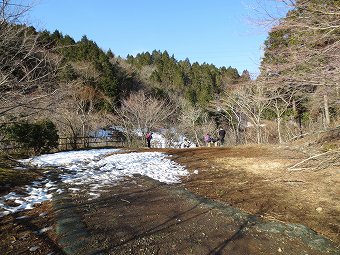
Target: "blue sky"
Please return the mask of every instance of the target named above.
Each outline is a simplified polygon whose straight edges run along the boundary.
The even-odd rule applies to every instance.
[[[113,53],[124,58],[129,54],[134,55],[139,52],[158,50],[166,50],[178,60],[189,58],[191,62],[210,63],[218,67],[225,66],[231,66],[237,68],[240,74],[245,68],[252,73],[257,73],[261,55],[261,47],[268,34],[255,29],[253,25],[249,25],[249,5],[254,4],[255,0],[166,0],[57,0],[39,0],[38,4],[32,9],[31,18],[33,25],[40,30],[46,29],[52,32],[57,29],[64,34],[68,34],[76,40],[80,40],[83,35],[96,42],[98,46],[105,50],[111,49]]]

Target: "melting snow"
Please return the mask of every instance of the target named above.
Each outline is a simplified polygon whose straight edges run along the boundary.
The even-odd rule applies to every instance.
[[[12,213],[28,209],[32,209],[34,204],[40,203],[44,201],[52,199],[54,193],[60,194],[66,191],[59,184],[66,184],[67,191],[75,193],[87,192],[90,200],[98,198],[105,187],[115,185],[122,179],[127,176],[131,177],[136,174],[143,175],[168,184],[180,182],[180,177],[188,175],[188,171],[182,166],[170,160],[167,155],[158,152],[128,153],[116,153],[124,151],[113,149],[95,149],[91,150],[63,152],[48,154],[20,161],[23,163],[39,167],[54,167],[59,169],[59,177],[60,181],[53,181],[48,178],[44,180],[36,181],[26,187],[26,195],[20,195],[12,192],[0,198],[0,217]],[[15,202],[15,206],[8,205],[7,201]]]

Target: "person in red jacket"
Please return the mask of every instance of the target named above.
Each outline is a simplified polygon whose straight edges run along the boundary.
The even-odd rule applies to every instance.
[[[146,135],[147,144],[148,148],[151,148],[151,144],[152,134],[151,132],[147,132]]]

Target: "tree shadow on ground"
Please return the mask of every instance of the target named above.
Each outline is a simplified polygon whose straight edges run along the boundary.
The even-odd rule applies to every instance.
[[[228,238],[222,242],[212,249],[211,250],[207,255],[219,255],[223,254],[223,251],[230,243],[243,238],[244,230],[247,229],[256,224],[255,223],[253,219],[252,221],[252,217],[249,217],[248,219],[244,221],[234,233]]]
[[[34,233],[37,239],[45,245],[47,245],[52,251],[53,249],[54,254],[63,255],[64,255],[68,254],[64,252],[58,243],[57,243],[53,240],[45,233],[41,233],[41,228],[39,227],[33,222],[34,218],[32,217],[27,217],[20,219],[15,218],[17,219],[14,220],[15,224],[21,225],[23,227],[23,231],[27,230]]]
[[[63,207],[64,215],[77,214],[77,219],[73,222],[81,221],[83,231],[88,233],[83,236],[86,243],[81,249],[86,250],[86,246],[91,248],[92,254],[218,254],[247,254],[254,248],[249,247],[249,242],[256,246],[258,241],[263,246],[266,252],[271,252],[273,247],[278,244],[276,233],[268,231],[269,237],[262,234],[254,239],[253,234],[259,234],[256,228],[263,228],[261,219],[253,215],[248,214],[222,203],[198,196],[184,189],[179,185],[166,185],[148,178],[139,176],[132,179],[123,181],[120,185],[108,188],[100,197],[94,200],[90,200],[86,192],[77,195],[69,194],[69,200]],[[298,239],[296,249],[308,249],[307,244]],[[255,215],[263,215],[267,209],[264,205]],[[278,234],[285,240],[289,240],[290,236]],[[280,226],[283,234],[286,230],[284,226]],[[80,253],[76,250],[73,254],[90,254],[88,253]],[[311,252],[309,254],[319,254]]]

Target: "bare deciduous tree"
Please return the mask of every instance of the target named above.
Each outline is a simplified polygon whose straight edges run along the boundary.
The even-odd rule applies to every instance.
[[[73,142],[73,147],[76,148],[76,142],[79,137],[88,137],[90,133],[109,124],[106,111],[98,111],[95,106],[101,101],[107,98],[99,91],[92,87],[85,84],[80,80],[76,80],[65,84],[61,84],[57,94],[56,95],[53,100],[57,103],[53,110],[50,111],[50,117],[56,124],[60,134],[60,136],[70,138]],[[85,139],[82,140],[86,143]]]
[[[216,129],[216,125],[212,120],[208,118],[207,114],[202,108],[192,106],[188,101],[183,101],[181,108],[182,108],[180,117],[179,119],[181,132],[187,135],[191,138],[195,139],[197,145],[200,146],[202,143],[203,138],[206,133],[212,134]]]
[[[120,109],[116,109],[117,117],[117,121],[123,126],[125,130],[125,134],[130,144],[132,137],[135,132],[141,132],[142,136],[141,138],[144,142],[145,133],[154,129],[166,126],[164,122],[176,111],[176,107],[168,101],[160,100],[150,96],[145,95],[144,92],[136,92],[138,93],[131,94],[130,97],[122,101]]]
[[[21,17],[29,10],[30,6],[17,4],[13,1],[7,0],[0,2],[0,97],[0,123],[4,123],[13,121],[19,116],[21,118],[35,113],[45,109],[50,103],[46,104],[46,98],[55,91],[55,86],[51,81],[55,75],[60,58],[38,42],[39,35],[35,30],[24,25],[17,24]]]
[[[215,108],[226,113],[228,112],[232,112],[234,116],[230,116],[236,119],[238,124],[237,133],[241,122],[241,115],[245,115],[255,128],[256,132],[256,143],[262,143],[261,130],[264,110],[268,109],[270,103],[270,99],[268,96],[268,88],[261,83],[257,81],[250,81],[238,86],[222,95],[218,101],[214,102]]]
[[[278,19],[276,15],[271,15],[270,9],[263,9],[266,17],[272,22],[276,20],[275,25],[271,31],[271,36],[267,42],[265,52],[265,58],[261,66],[263,75],[271,76],[272,83],[275,80],[287,86],[293,85],[303,89],[307,87],[314,88],[313,91],[302,91],[307,95],[309,92],[309,97],[313,99],[313,108],[319,108],[323,114],[324,126],[327,127],[332,123],[330,109],[331,108],[339,109],[339,101],[336,97],[339,91],[340,77],[340,8],[339,1],[335,0],[324,1],[306,0],[281,0],[276,2],[290,9],[285,18]],[[264,2],[275,2],[269,0],[260,1],[264,7]],[[336,122],[336,116],[333,115],[333,121]]]
[[[6,0],[2,0],[0,3],[0,20],[5,22],[8,23],[21,23],[26,14],[27,14],[32,7],[33,3],[33,1],[24,1],[26,2],[20,1]]]

